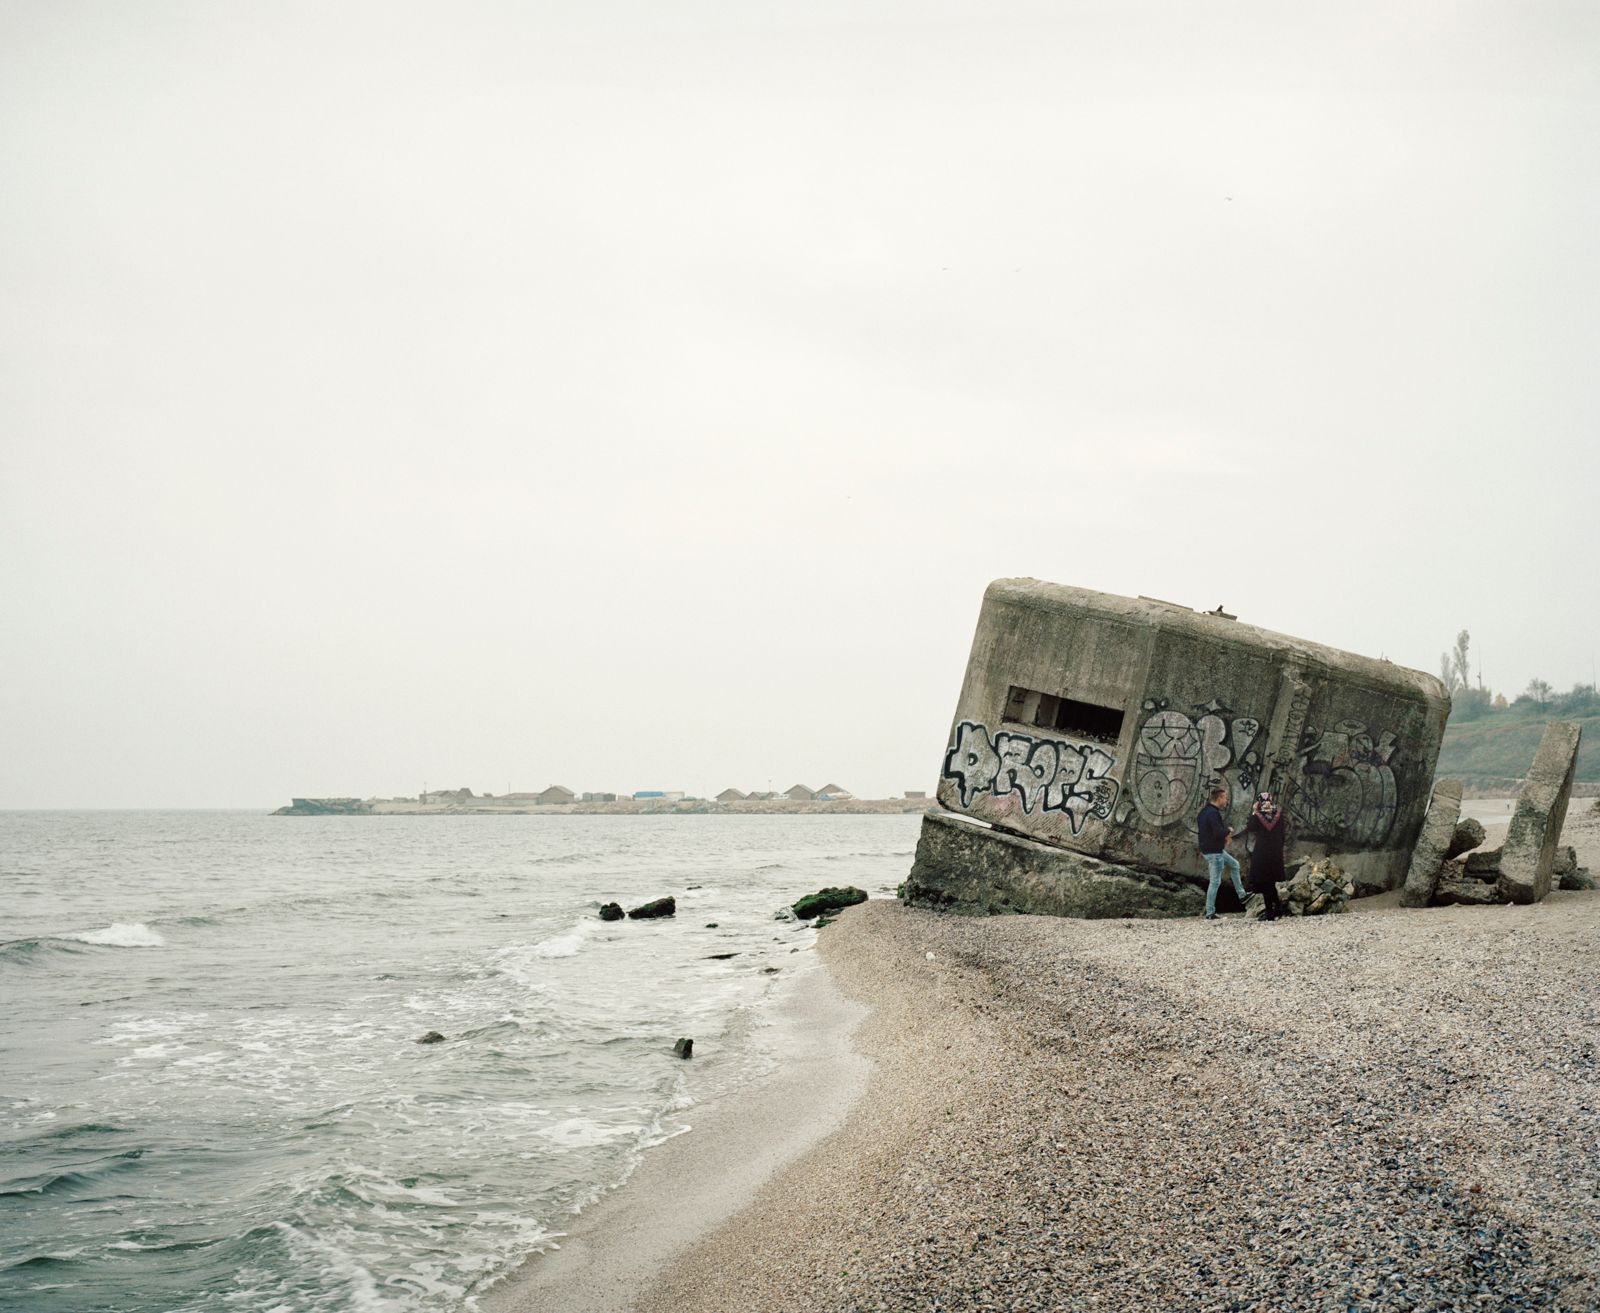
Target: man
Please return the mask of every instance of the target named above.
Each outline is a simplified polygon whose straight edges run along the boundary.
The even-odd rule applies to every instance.
[[[1215,906],[1224,868],[1228,869],[1235,890],[1242,904],[1247,896],[1242,883],[1239,862],[1225,850],[1233,834],[1222,813],[1229,797],[1227,787],[1217,785],[1209,790],[1207,803],[1197,816],[1198,845],[1208,867],[1209,879],[1205,909],[1205,919],[1217,919]]]

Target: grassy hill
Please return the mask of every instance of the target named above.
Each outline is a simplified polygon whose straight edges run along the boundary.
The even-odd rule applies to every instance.
[[[1437,768],[1438,777],[1460,778],[1469,788],[1510,788],[1527,773],[1550,713],[1540,713],[1515,707],[1463,722],[1452,717],[1446,728]],[[1576,722],[1583,728],[1575,781],[1600,782],[1600,714],[1553,717]]]

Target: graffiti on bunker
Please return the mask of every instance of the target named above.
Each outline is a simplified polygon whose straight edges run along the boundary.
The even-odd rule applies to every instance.
[[[1287,813],[1303,837],[1373,847],[1385,841],[1399,809],[1399,793],[1395,773],[1396,735],[1390,731],[1375,735],[1363,721],[1343,720],[1324,730],[1309,727],[1300,741],[1300,772],[1286,798]]]
[[[953,742],[946,753],[942,776],[958,782],[961,804],[966,809],[982,794],[998,798],[1020,797],[1023,814],[1033,815],[1036,810],[1066,816],[1076,837],[1091,815],[1104,819],[1110,816],[1120,788],[1109,776],[1116,760],[1102,748],[1008,732],[991,735],[982,723],[963,721],[957,725]]]
[[[1134,808],[1146,823],[1160,828],[1184,820],[1192,824],[1206,788],[1216,780],[1229,786],[1234,804],[1251,793],[1260,777],[1261,759],[1256,747],[1262,726],[1259,718],[1237,715],[1216,698],[1192,709],[1192,714],[1172,709],[1165,699],[1146,700],[1142,706],[1149,713],[1135,740],[1131,791]],[[1125,806],[1124,819],[1132,815]]]

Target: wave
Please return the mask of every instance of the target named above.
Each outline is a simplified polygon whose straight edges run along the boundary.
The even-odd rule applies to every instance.
[[[46,954],[67,953],[77,953],[85,951],[55,939],[45,938],[21,938],[0,942],[0,962],[24,963],[37,959]]]
[[[24,1196],[40,1196],[97,1184],[113,1173],[137,1167],[145,1152],[141,1147],[103,1158],[78,1170],[41,1173],[31,1177],[14,1178],[0,1186],[0,1198]]]
[[[52,938],[100,946],[119,947],[163,947],[166,942],[163,936],[142,922],[130,923],[119,922],[96,930],[67,933]]]
[[[599,924],[594,918],[581,918],[570,930],[535,943],[531,949],[532,955],[543,958],[561,958],[574,956],[578,953],[589,936],[592,926]]]

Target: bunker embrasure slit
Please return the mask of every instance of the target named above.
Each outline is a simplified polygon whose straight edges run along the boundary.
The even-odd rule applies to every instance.
[[[1003,720],[1057,731],[1088,741],[1112,744],[1118,742],[1123,727],[1124,711],[1032,690],[1013,685],[1009,689]]]

